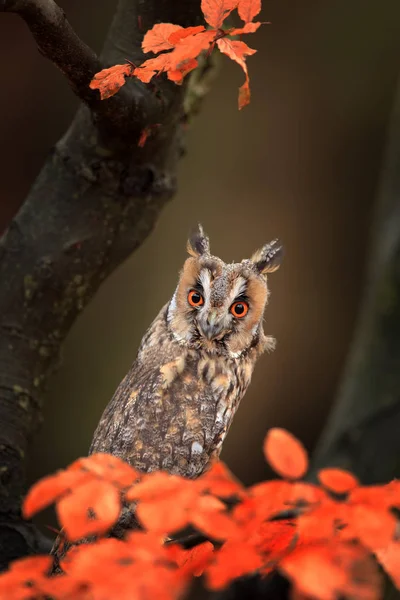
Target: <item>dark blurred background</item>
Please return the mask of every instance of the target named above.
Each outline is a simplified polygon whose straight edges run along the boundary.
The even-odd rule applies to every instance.
[[[86,454],[100,415],[134,358],[142,335],[163,304],[171,297],[185,256],[186,234],[200,220],[211,239],[212,251],[227,261],[241,260],[271,238],[280,237],[287,250],[283,268],[270,278],[271,296],[265,324],[266,332],[278,338],[277,351],[260,359],[251,386],[241,406],[224,447],[223,458],[244,483],[252,483],[269,475],[260,447],[267,428],[282,425],[301,438],[312,451],[335,396],[353,330],[362,291],[369,231],[390,110],[398,72],[400,49],[400,5],[398,0],[264,0],[262,18],[273,22],[245,40],[259,52],[248,60],[252,91],[252,104],[239,113],[237,109],[237,89],[244,79],[239,67],[224,57],[222,71],[188,135],[188,153],[179,166],[179,193],[163,212],[155,230],[142,247],[109,278],[74,327],[64,348],[62,368],[52,380],[46,400],[45,423],[35,440],[30,459],[30,481],[55,470]],[[2,14],[0,32],[0,157],[0,225],[4,228],[23,200],[50,149],[66,129],[78,104],[60,73],[38,53],[25,24],[15,15]],[[88,44],[99,52],[116,4],[115,0],[60,0],[72,25]]]

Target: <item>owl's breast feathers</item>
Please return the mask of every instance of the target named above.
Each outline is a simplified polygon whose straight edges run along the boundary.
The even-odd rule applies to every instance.
[[[249,385],[256,357],[251,354],[234,359],[210,354],[183,346],[175,340],[168,329],[165,306],[144,337],[136,360],[105,410],[94,435],[90,453],[107,452],[123,458],[136,468],[146,472],[161,469],[191,478],[196,477],[204,471],[212,458],[218,455],[240,400]]]

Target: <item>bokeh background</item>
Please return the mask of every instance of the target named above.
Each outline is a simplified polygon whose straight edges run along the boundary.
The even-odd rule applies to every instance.
[[[179,193],[164,211],[154,231],[142,247],[109,278],[73,328],[64,347],[62,369],[52,378],[46,401],[44,425],[36,437],[30,457],[30,482],[86,454],[101,413],[134,359],[141,337],[163,304],[171,297],[185,256],[186,237],[190,229],[200,220],[211,238],[212,251],[227,261],[243,259],[268,240],[279,236],[287,251],[282,269],[270,277],[271,297],[266,316],[265,331],[278,339],[277,351],[260,359],[251,386],[239,410],[224,447],[223,458],[247,485],[269,475],[261,450],[263,437],[270,426],[284,426],[300,437],[311,451],[317,440],[335,397],[357,314],[366,266],[369,228],[372,219],[387,125],[398,73],[400,50],[400,3],[396,0],[264,0],[262,18],[273,22],[246,40],[259,52],[248,60],[252,91],[251,105],[238,113],[236,92],[244,77],[238,66],[223,58],[223,69],[187,137],[188,153],[179,166]],[[0,224],[3,229],[22,202],[49,151],[67,127],[78,104],[60,73],[39,54],[24,23],[14,15],[0,14]],[[113,0],[59,0],[73,26],[87,43],[99,52],[117,1]]]

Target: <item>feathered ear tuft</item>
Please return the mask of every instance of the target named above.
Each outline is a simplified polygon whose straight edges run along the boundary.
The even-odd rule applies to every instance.
[[[276,271],[280,266],[284,254],[283,247],[277,239],[265,245],[260,249],[254,253],[250,260],[254,263],[254,266],[259,273],[263,275]]]
[[[210,253],[209,239],[204,232],[202,226],[199,224],[195,230],[191,234],[187,242],[187,250],[190,255],[194,257],[198,257],[204,255],[209,255]]]

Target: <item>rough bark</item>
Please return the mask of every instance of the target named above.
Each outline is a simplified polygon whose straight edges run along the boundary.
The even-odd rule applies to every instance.
[[[182,122],[188,119],[188,111],[197,110],[199,98],[207,89],[197,85],[200,77],[209,73],[208,62],[188,86],[177,86],[163,78],[158,78],[157,89],[132,80],[114,97],[101,102],[97,93],[87,87],[94,73],[103,67],[129,60],[140,63],[143,59],[140,46],[143,35],[156,22],[173,22],[186,26],[201,23],[200,3],[196,0],[120,0],[100,59],[76,36],[60,8],[51,0],[0,0],[0,11],[15,11],[26,21],[42,53],[60,68],[76,93],[85,104],[80,108],[69,129],[51,152],[21,209],[0,241],[0,411],[0,570],[13,558],[47,548],[32,526],[21,521],[20,500],[25,491],[25,459],[31,438],[41,422],[42,394],[49,374],[58,366],[60,347],[72,324],[108,275],[141,244],[152,229],[162,208],[176,190],[176,165],[182,150]],[[140,133],[146,125],[161,124],[141,149],[137,144]]]
[[[350,469],[366,484],[383,483],[400,476],[400,246],[400,87],[399,83],[388,133],[388,139],[377,202],[376,214],[373,223],[369,270],[357,328],[336,403],[316,450],[313,462],[314,470],[323,466],[339,466]]]

